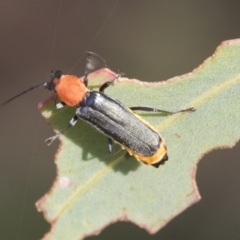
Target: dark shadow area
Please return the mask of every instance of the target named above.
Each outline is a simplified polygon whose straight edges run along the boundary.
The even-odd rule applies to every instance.
[[[126,151],[121,149],[121,148],[118,144],[114,144],[114,155],[109,154],[107,144],[107,137],[100,133],[95,129],[80,119],[79,119],[76,125],[68,130],[64,135],[72,141],[72,143],[78,146],[83,149],[83,154],[78,158],[84,161],[92,161],[90,160],[96,158],[108,164],[120,156],[123,160],[113,168],[115,169],[113,170],[123,172],[121,173],[126,174],[130,171],[134,171],[142,164],[132,157],[127,159],[125,156]],[[55,128],[59,131],[64,130],[69,123],[70,119],[74,116],[76,108],[73,108],[66,106],[62,109],[55,109],[54,100],[47,105],[44,109],[51,112],[51,116],[48,120],[49,123],[54,125]]]

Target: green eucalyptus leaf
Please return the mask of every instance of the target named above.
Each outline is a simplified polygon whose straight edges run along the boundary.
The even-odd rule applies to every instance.
[[[39,211],[43,211],[46,219],[53,225],[45,239],[82,239],[86,236],[97,233],[102,230],[105,226],[117,221],[131,221],[153,234],[169,222],[173,218],[200,198],[195,182],[196,166],[202,156],[213,149],[234,146],[239,139],[240,129],[240,69],[240,40],[230,40],[222,43],[213,56],[208,59],[199,67],[191,73],[162,82],[149,83],[131,79],[123,78],[114,86],[107,89],[105,93],[119,100],[127,106],[150,106],[165,110],[174,111],[190,107],[195,107],[197,112],[189,113],[181,113],[169,116],[157,113],[148,113],[138,112],[141,116],[157,129],[166,142],[169,152],[169,161],[158,169],[139,162],[133,157],[126,159],[123,151],[118,145],[114,146],[115,155],[108,154],[106,137],[101,134],[84,122],[80,121],[64,135],[60,138],[61,142],[56,158],[57,172],[57,177],[50,191],[36,203]],[[54,101],[41,103],[41,111],[51,125],[58,131],[64,130],[75,113],[75,108],[66,107],[57,111],[54,106]],[[102,69],[90,75],[89,80],[91,89],[98,89],[103,82],[113,79],[116,74],[107,69]]]

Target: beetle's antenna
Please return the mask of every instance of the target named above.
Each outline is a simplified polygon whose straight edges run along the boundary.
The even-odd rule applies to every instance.
[[[20,93],[4,102],[0,105],[0,108],[8,103],[21,96],[22,95],[23,95],[28,92],[32,90],[41,86],[47,85],[46,84],[46,82],[39,84],[35,86],[31,87],[28,89]]]

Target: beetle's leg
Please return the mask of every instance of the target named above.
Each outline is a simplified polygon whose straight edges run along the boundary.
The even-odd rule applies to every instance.
[[[196,110],[194,107],[189,108],[176,111],[169,111],[158,109],[152,107],[140,106],[135,106],[133,107],[129,107],[130,109],[134,111],[137,110],[149,112],[160,112],[168,114],[174,114],[182,112],[192,112]]]
[[[113,142],[111,138],[108,138],[108,150],[110,154],[113,154]]]
[[[48,144],[46,145],[51,145],[53,141],[59,137],[60,136],[64,134],[69,128],[74,126],[76,123],[78,119],[77,115],[75,115],[70,121],[68,127],[64,130],[55,135],[51,137],[46,139],[45,142]]]
[[[83,81],[83,82],[87,88],[88,86],[88,74],[85,74]]]
[[[64,107],[66,104],[63,102],[58,102],[60,103],[57,102],[58,98],[57,96],[55,99],[55,105],[56,109],[60,109]]]
[[[55,105],[56,107],[56,109],[60,109],[64,107],[66,104],[64,102],[60,102]]]
[[[111,85],[115,84],[119,78],[123,76],[125,74],[119,70],[117,75],[112,81],[108,81],[101,85],[100,89],[99,87],[99,92],[104,92],[105,89]]]

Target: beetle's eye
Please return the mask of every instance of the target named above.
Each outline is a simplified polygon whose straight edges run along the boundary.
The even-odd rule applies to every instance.
[[[55,71],[56,72],[52,71],[50,78],[50,80],[46,83],[45,88],[49,90],[55,90],[55,87],[59,82],[62,75],[62,72],[59,70]]]

